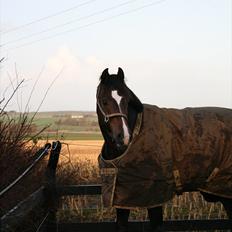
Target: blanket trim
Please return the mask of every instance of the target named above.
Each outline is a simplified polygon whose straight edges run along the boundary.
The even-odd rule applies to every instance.
[[[101,168],[100,171],[100,175],[116,175],[117,173],[117,169],[115,168]]]
[[[112,207],[116,208],[117,210],[117,208],[122,209],[136,210],[137,209],[148,209],[156,207],[163,206],[163,204],[167,203],[169,200],[166,201],[160,204],[158,204],[146,206],[140,207],[142,206],[133,206],[131,207],[127,206],[113,205]]]
[[[215,178],[218,173],[220,170],[218,167],[215,167],[207,179],[206,182],[210,182],[213,178]]]
[[[178,169],[174,168],[173,170],[173,174],[176,188],[176,193],[177,195],[181,195],[183,192],[183,186],[181,182],[181,180],[180,173]]]
[[[232,196],[230,196],[222,194],[217,194],[217,193],[206,190],[203,188],[197,188],[197,190],[203,192],[208,193],[212,195],[225,198],[230,199],[232,199]]]

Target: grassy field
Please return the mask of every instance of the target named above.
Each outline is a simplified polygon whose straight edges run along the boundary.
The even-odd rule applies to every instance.
[[[58,111],[56,112],[38,112],[35,116],[33,121],[32,128],[35,134],[42,130],[43,132],[39,135],[39,139],[45,140],[48,139],[71,140],[101,140],[102,138],[99,128],[96,113],[94,112],[69,111]],[[10,112],[9,115],[15,118],[19,117],[20,114],[16,112]],[[32,118],[34,113],[29,113],[27,117]],[[42,128],[46,128],[44,131]]]
[[[77,141],[71,140],[73,141],[65,141],[66,144],[63,144],[58,174],[58,181],[67,184],[86,184],[101,183],[100,179],[97,158],[100,152],[103,141],[99,140],[94,141],[90,140]],[[186,193],[180,196],[177,196],[172,200],[164,205],[163,210],[165,220],[166,219],[203,219],[222,218],[226,218],[226,214],[221,203],[207,203],[199,193],[194,192],[192,193]],[[115,217],[115,213],[114,209],[108,208],[107,209],[102,207],[102,200],[100,196],[82,196],[78,197],[63,197],[61,207],[58,213],[58,217],[60,221],[76,221],[80,222],[91,221],[112,221]],[[147,220],[147,213],[145,209],[136,209],[131,211],[130,220]]]

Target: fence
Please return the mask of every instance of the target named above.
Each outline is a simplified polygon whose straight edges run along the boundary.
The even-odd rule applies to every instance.
[[[2,191],[0,193],[0,197],[1,197],[23,178],[35,165],[40,160],[46,155],[51,146],[51,150],[45,175],[46,175],[45,185],[32,194],[26,199],[21,202],[1,218],[1,232],[12,231],[12,228],[16,228],[32,211],[36,206],[43,206],[44,216],[37,231],[62,232],[62,231],[69,232],[73,231],[86,232],[97,231],[106,232],[115,230],[115,225],[113,222],[85,223],[58,223],[56,219],[56,213],[58,209],[58,204],[59,200],[62,196],[75,195],[101,195],[101,185],[56,186],[56,169],[62,144],[58,141],[51,144],[46,144],[44,148],[40,150],[38,158],[28,168],[25,172],[10,185]],[[232,228],[232,220],[216,219],[218,220],[181,220],[165,221],[163,227],[164,231],[207,230],[227,230]],[[148,222],[133,221],[129,223],[129,230],[135,232],[147,231]]]
[[[18,177],[10,184],[0,192],[0,198],[1,198],[26,176],[30,171],[30,170],[34,168],[38,162],[44,158],[48,153],[49,149],[51,148],[49,159],[45,174],[46,176],[44,185],[25,199],[18,204],[12,209],[5,214],[5,215],[1,217],[0,227],[0,231],[4,232],[9,231],[17,231],[18,226],[25,220],[36,207],[42,206],[45,214],[46,214],[45,218],[49,220],[51,216],[50,211],[54,208],[55,190],[56,192],[55,181],[55,174],[60,152],[61,148],[61,143],[58,141],[52,143],[52,145],[48,143],[35,154],[35,159],[29,167]]]

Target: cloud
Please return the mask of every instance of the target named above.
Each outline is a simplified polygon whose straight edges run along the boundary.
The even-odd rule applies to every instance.
[[[95,56],[91,55],[84,57],[79,55],[68,46],[62,46],[47,60],[45,74],[44,72],[43,79],[47,81],[43,81],[43,87],[40,85],[41,89],[46,89],[47,87],[57,75],[62,69],[62,71],[59,77],[52,88],[49,92],[42,110],[46,110],[47,106],[51,109],[63,110],[67,110],[72,109],[72,110],[85,109],[89,110],[94,109],[95,105],[95,97],[99,76],[102,70],[103,62]]]
[[[85,59],[86,63],[95,67],[98,67],[103,66],[103,61],[100,60],[95,57],[96,56],[91,55],[89,56]]]
[[[59,79],[64,81],[61,82],[75,80],[80,74],[81,67],[81,63],[77,56],[74,55],[71,50],[68,46],[62,46],[62,47],[58,49],[56,53],[48,59],[47,63],[47,67],[46,67],[49,74],[50,75],[54,76],[62,70],[62,77],[64,77]]]
[[[104,62],[99,59],[95,56],[94,55],[90,55],[86,57],[82,57],[75,54],[74,53],[71,48],[70,48],[66,45],[59,48],[54,55],[51,56],[47,61],[46,69],[47,69],[48,74],[49,78],[56,76],[62,69],[62,78],[59,78],[58,82],[61,84],[68,83],[91,84],[95,77],[96,77],[96,73],[100,75],[101,71],[102,71]]]

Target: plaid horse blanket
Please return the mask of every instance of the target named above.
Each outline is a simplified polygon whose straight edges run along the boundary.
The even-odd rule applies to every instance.
[[[173,109],[159,108],[155,106],[145,105],[143,113],[138,115],[137,121],[133,133],[132,140],[124,154],[112,160],[107,160],[100,154],[98,158],[102,182],[102,190],[103,202],[105,206],[113,206],[118,208],[153,207],[160,205],[169,200],[176,194],[180,194],[186,191],[194,191],[198,190],[227,198],[232,198],[232,110],[223,108],[212,107],[198,108]]]

